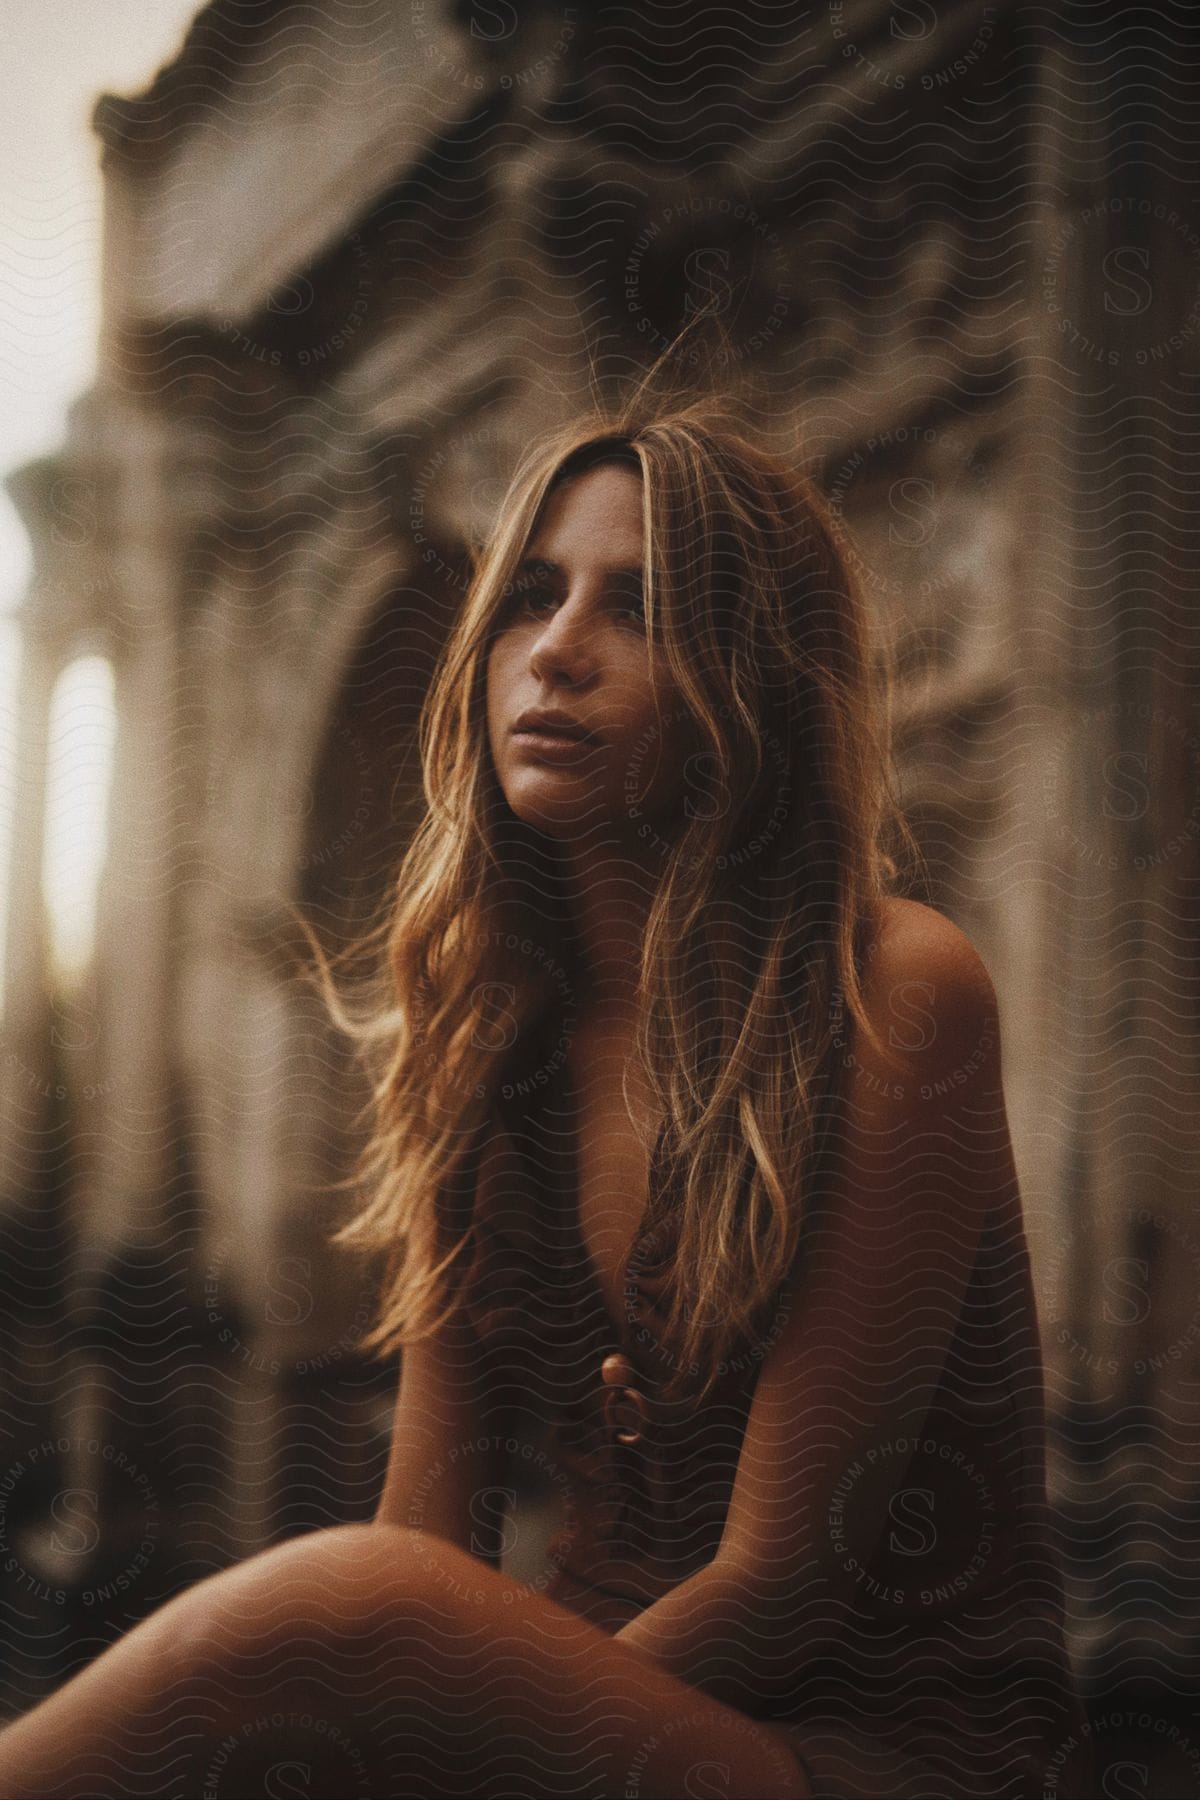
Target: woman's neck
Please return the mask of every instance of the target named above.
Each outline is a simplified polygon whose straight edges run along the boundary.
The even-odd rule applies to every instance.
[[[623,1020],[635,1016],[646,925],[663,868],[639,858],[604,844],[570,851],[567,862],[568,892],[579,959],[575,974],[578,1014],[618,1028]]]

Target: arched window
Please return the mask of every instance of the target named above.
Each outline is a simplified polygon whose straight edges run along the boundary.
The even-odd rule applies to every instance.
[[[111,664],[102,656],[87,653],[72,660],[60,673],[52,693],[47,737],[46,808],[42,869],[42,884],[47,920],[51,979],[56,987],[68,989],[78,981],[89,963],[94,940],[98,889],[106,852],[115,724],[114,684]]]

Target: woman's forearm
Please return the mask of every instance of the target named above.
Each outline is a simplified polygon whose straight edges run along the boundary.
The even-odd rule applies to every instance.
[[[802,1630],[801,1607],[794,1590],[786,1599],[739,1565],[718,1558],[660,1598],[616,1634],[616,1641],[640,1651],[670,1673],[728,1705],[755,1712],[765,1700],[787,1692],[796,1672]],[[809,1633],[808,1655],[814,1647]]]

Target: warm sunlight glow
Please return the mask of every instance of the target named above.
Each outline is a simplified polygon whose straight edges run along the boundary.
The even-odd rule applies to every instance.
[[[97,895],[106,849],[108,802],[115,731],[114,691],[111,664],[95,655],[77,658],[64,669],[54,688],[49,715],[46,820],[42,877],[54,973],[60,980],[71,981],[85,969],[93,943]]]

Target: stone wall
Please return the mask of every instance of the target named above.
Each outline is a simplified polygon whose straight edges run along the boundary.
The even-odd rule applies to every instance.
[[[903,679],[899,762],[941,906],[970,932],[1000,992],[1010,1115],[1035,1256],[1054,1425],[1053,1485],[1072,1565],[1073,1641],[1099,1698],[1136,1676],[1176,1691],[1196,1648],[1178,1596],[1192,1514],[1200,1238],[1193,1221],[1198,763],[1193,624],[1186,610],[1200,234],[1175,120],[1195,101],[1184,40],[1118,38],[1154,81],[1121,76],[1096,9],[990,5],[706,8],[681,36],[678,9],[530,3],[480,14],[431,0],[239,7],[216,0],[145,94],[98,105],[108,191],[103,365],[62,453],[13,478],[39,557],[26,617],[21,799],[4,1023],[5,1244],[20,1300],[6,1331],[18,1446],[63,1439],[13,1491],[29,1619],[85,1619],[82,1655],[194,1576],[300,1526],[370,1515],[383,1473],[394,1384],[349,1353],[373,1273],[322,1248],[364,1092],[296,970],[290,903],[305,903],[335,943],[371,914],[421,803],[413,731],[434,658],[462,594],[464,544],[485,529],[527,436],[643,364],[701,301],[720,295],[737,352],[764,380],[763,433],[817,473]],[[37,880],[46,711],[55,673],[83,645],[102,647],[115,665],[120,733],[95,976],[85,995],[47,992]],[[54,1551],[45,1510],[66,1482],[97,1497],[99,1527],[83,1557]],[[155,1547],[133,1581],[90,1612],[81,1597],[150,1526]],[[17,1646],[12,1703],[67,1671]]]

